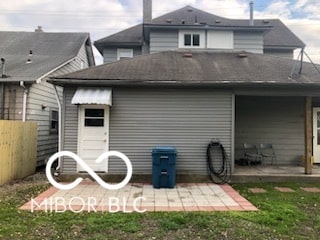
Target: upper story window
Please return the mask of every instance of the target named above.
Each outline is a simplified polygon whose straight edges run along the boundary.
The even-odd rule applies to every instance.
[[[179,48],[205,48],[205,32],[203,31],[179,31]]]
[[[133,49],[126,49],[118,48],[117,51],[117,60],[121,60],[131,58],[133,57]]]
[[[198,46],[196,47],[200,46],[200,34],[184,34],[184,46]]]

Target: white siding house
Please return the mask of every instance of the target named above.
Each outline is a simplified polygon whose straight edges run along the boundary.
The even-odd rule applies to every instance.
[[[0,32],[0,54],[4,61],[0,69],[3,73],[0,79],[1,90],[3,88],[3,96],[0,107],[0,119],[24,121],[34,121],[38,123],[37,167],[43,165],[50,156],[58,150],[58,143],[59,108],[57,102],[56,91],[53,85],[46,81],[51,77],[76,71],[94,65],[94,61],[90,41],[89,34],[85,33],[57,33],[35,32]],[[61,99],[63,90],[61,87],[57,87],[57,94]]]

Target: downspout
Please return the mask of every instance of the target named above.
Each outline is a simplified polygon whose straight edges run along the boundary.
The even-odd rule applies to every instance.
[[[1,86],[1,100],[0,98],[1,103],[0,107],[1,111],[0,119],[4,119],[5,113],[5,83],[2,83]],[[6,78],[7,76],[6,77],[5,64],[5,59],[3,58],[1,58],[1,63],[2,69],[1,78]]]
[[[53,85],[55,92],[56,99],[58,104],[58,116],[59,120],[58,123],[58,151],[59,153],[62,149],[62,145],[61,147],[62,141],[62,129],[61,125],[62,121],[62,106],[57,89],[57,86],[55,85]],[[58,160],[58,167],[57,165],[56,170],[59,170],[61,167],[61,157],[59,157]]]
[[[303,67],[303,59],[304,55],[303,57],[304,53],[304,46],[301,50],[301,54],[300,65],[299,74],[301,75]]]
[[[25,122],[26,120],[26,115],[27,105],[27,101],[28,89],[25,87],[24,82],[25,81],[20,81],[20,88],[21,86],[24,90],[23,99],[23,106],[22,117],[22,121]]]
[[[1,111],[0,119],[4,119],[5,113],[5,83],[3,83],[2,82],[0,91],[1,93],[1,100],[0,98],[1,103],[0,107]]]

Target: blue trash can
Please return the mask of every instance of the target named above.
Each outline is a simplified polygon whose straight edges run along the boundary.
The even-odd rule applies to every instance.
[[[156,188],[173,188],[175,187],[176,175],[176,156],[177,152],[175,148],[171,147],[164,146],[162,147],[156,147],[152,149],[152,177],[153,187]]]

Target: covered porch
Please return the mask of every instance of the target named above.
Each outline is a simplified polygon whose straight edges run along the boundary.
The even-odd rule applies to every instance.
[[[262,94],[248,93],[236,94],[235,101],[235,134],[234,139],[235,159],[233,171],[233,180],[240,181],[244,176],[248,182],[250,177],[256,176],[252,179],[270,180],[279,181],[278,177],[283,177],[288,180],[300,176],[309,175],[318,176],[320,181],[320,167],[316,165],[320,162],[320,155],[318,154],[320,143],[320,119],[318,119],[320,115],[320,104],[319,97],[313,94],[310,96],[305,96],[303,92],[288,93],[282,92],[281,94],[272,92]],[[250,166],[243,164],[239,164],[244,158],[243,143],[255,144],[259,150],[260,144],[272,144],[277,157],[276,162],[272,165],[267,161],[262,165],[259,164]]]

